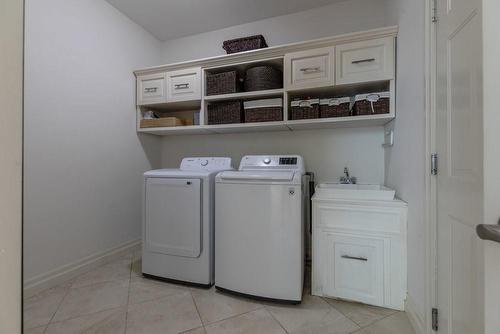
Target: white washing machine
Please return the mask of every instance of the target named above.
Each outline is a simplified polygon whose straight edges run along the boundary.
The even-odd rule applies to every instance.
[[[250,296],[299,304],[302,298],[304,262],[304,209],[308,185],[304,177],[305,170],[302,157],[294,155],[282,156],[244,156],[238,171],[225,171],[218,174],[216,178],[215,243],[215,285],[218,289]]]
[[[214,229],[214,183],[215,175],[220,171],[232,169],[230,158],[214,158],[183,158],[179,169],[166,169],[147,171],[144,176],[143,215],[143,240],[142,269],[143,275],[209,287],[214,284],[214,251],[213,247]]]

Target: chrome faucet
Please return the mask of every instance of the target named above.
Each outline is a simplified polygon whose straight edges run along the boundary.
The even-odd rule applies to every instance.
[[[356,184],[356,177],[351,177],[349,173],[349,171],[347,167],[345,167],[344,170],[344,176],[340,177],[340,183],[343,184]]]

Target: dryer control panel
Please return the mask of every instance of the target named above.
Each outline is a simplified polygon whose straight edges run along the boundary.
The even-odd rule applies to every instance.
[[[198,171],[224,170],[232,168],[231,162],[231,158],[223,157],[189,157],[183,159],[180,166],[180,169],[186,171]]]
[[[284,171],[282,170],[304,172],[305,169],[302,157],[298,155],[249,155],[242,158],[239,168],[240,171],[247,170],[277,170]]]

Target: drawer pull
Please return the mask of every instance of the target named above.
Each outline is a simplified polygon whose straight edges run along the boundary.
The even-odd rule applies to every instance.
[[[173,85],[175,86],[175,89],[185,89],[189,88],[189,83],[185,83],[181,84],[177,84]]]
[[[158,88],[156,87],[152,87],[148,88],[145,88],[144,91],[146,93],[150,93],[157,92]]]
[[[305,74],[314,73],[322,72],[321,68],[319,67],[308,67],[306,68],[302,68],[299,70],[305,73]]]
[[[373,58],[366,58],[368,59],[354,60],[353,59],[352,64],[357,64],[364,63],[373,62],[377,59]]]
[[[361,257],[357,257],[346,255],[342,255],[341,258],[355,260],[361,261],[365,261],[365,262],[369,260],[366,258]]]

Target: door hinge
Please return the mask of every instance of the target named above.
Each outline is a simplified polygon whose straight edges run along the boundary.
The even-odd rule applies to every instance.
[[[439,316],[438,309],[436,308],[432,308],[432,330],[437,331],[438,331],[438,314]]]
[[[437,175],[438,173],[438,155],[437,153],[433,153],[432,155],[431,153],[431,175]]]
[[[437,12],[438,14],[437,7],[437,0],[433,0],[432,3],[432,17],[431,21],[434,23],[438,22],[438,17]]]

